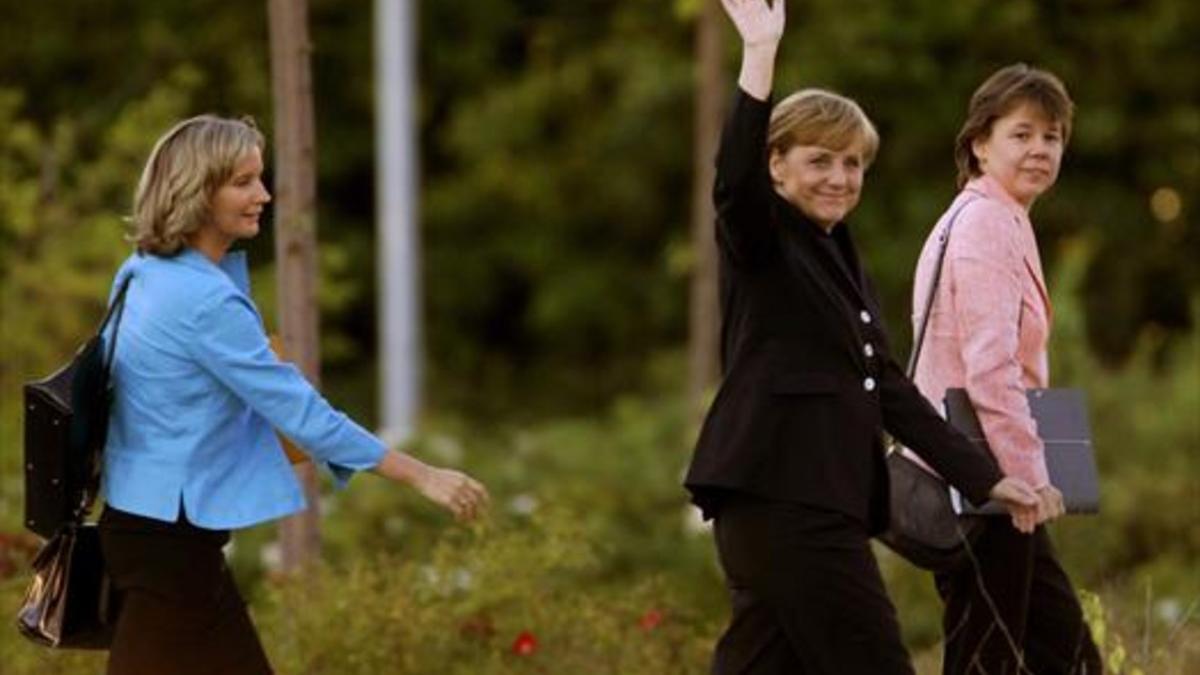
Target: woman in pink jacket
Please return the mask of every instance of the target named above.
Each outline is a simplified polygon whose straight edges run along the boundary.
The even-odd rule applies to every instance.
[[[1062,495],[1049,481],[1043,449],[1026,398],[1026,389],[1048,387],[1047,344],[1052,313],[1029,212],[1034,201],[1054,184],[1071,127],[1073,104],[1060,80],[1049,73],[1018,63],[995,72],[973,95],[955,149],[960,192],[927,239],[918,264],[914,286],[914,324],[920,326],[939,251],[938,239],[956,213],[915,379],[923,394],[939,407],[947,388],[966,388],[989,444],[1004,474],[1025,480],[1040,493],[1039,520],[1055,518],[1063,512]],[[1075,593],[1056,556],[1044,526],[1027,535],[1017,531],[1007,519],[992,519],[974,547],[980,570],[969,564],[955,571],[936,575],[936,586],[944,602],[945,674],[1102,673],[1100,658],[1085,622]]]

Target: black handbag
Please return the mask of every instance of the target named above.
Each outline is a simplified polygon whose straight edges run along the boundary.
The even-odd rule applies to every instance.
[[[24,387],[25,505],[25,526],[43,538],[51,538],[64,524],[82,521],[96,496],[101,468],[100,457],[106,437],[111,399],[109,380],[111,362],[129,281],[128,277],[120,288],[96,333],[78,351],[71,361],[44,379],[28,383]],[[111,342],[106,346],[103,333],[110,321],[115,321]]]
[[[962,562],[966,554],[966,544],[975,541],[986,524],[982,515],[961,516],[957,513],[952,502],[949,487],[945,481],[912,461],[902,451],[902,447],[894,441],[889,443],[886,458],[890,487],[890,516],[888,529],[875,537],[899,555],[918,567],[937,572],[953,569]],[[940,277],[951,230],[959,214],[972,200],[967,200],[955,211],[939,239],[939,253],[921,324],[907,369],[907,376],[911,379],[917,365]],[[981,459],[995,463],[995,459],[987,449],[974,445]]]
[[[897,446],[889,449],[886,459],[891,489],[890,502],[890,517],[888,529],[876,537],[885,545],[917,567],[935,572],[944,572],[955,568],[965,560],[967,543],[973,543],[983,531],[985,515],[959,515],[954,509],[947,483],[904,456]]]
[[[18,612],[17,625],[22,635],[42,645],[58,648],[106,649],[110,646],[119,610],[119,598],[113,589],[106,573],[97,528],[94,524],[68,524],[46,542],[33,561],[34,576]]]
[[[33,577],[17,616],[17,626],[24,636],[47,647],[105,649],[110,645],[120,603],[107,577],[96,526],[85,522],[97,495],[112,396],[110,381],[112,359],[130,278],[124,280],[97,331],[68,364],[43,380],[25,385],[25,527],[48,539],[33,561]],[[111,320],[114,326],[107,344],[104,332]]]

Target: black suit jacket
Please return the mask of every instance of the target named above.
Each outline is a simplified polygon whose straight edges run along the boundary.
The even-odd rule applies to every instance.
[[[766,134],[771,106],[739,91],[721,137],[714,191],[720,259],[723,382],[703,426],[685,482],[706,517],[714,516],[722,495],[730,490],[842,512],[864,523],[872,533],[886,527],[889,489],[882,438],[885,430],[918,453],[970,499],[981,504],[1001,475],[994,466],[970,452],[969,440],[949,427],[908,379],[890,353],[877,297],[860,265],[845,223],[833,228],[845,265],[837,263],[825,234],[773,190],[766,165]]]

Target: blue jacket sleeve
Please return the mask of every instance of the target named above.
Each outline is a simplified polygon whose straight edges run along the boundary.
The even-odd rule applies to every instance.
[[[195,315],[193,338],[187,346],[193,357],[209,372],[277,430],[289,437],[316,460],[327,463],[341,486],[354,471],[374,468],[387,451],[384,443],[327,402],[295,366],[280,361],[271,350],[257,310],[247,298],[239,294],[230,293],[218,296],[201,307]]]

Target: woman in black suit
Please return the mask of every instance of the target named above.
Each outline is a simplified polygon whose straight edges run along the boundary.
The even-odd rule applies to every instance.
[[[949,428],[906,377],[891,356],[875,292],[861,265],[844,218],[858,202],[864,174],[879,144],[875,129],[856,103],[828,91],[805,89],[770,107],[775,53],[784,29],[784,0],[721,0],[744,42],[739,88],[722,135],[714,191],[717,212],[724,381],[702,430],[685,483],[695,502],[714,523],[718,553],[732,596],[733,618],[716,648],[713,673],[860,673],[873,675],[913,672],[868,539],[887,523],[888,481],[881,435],[885,430],[916,451],[974,502],[993,498],[1007,504],[1017,529],[1031,532],[1037,521],[1037,496],[1019,479],[1004,478],[994,466],[970,452],[969,441]]]

